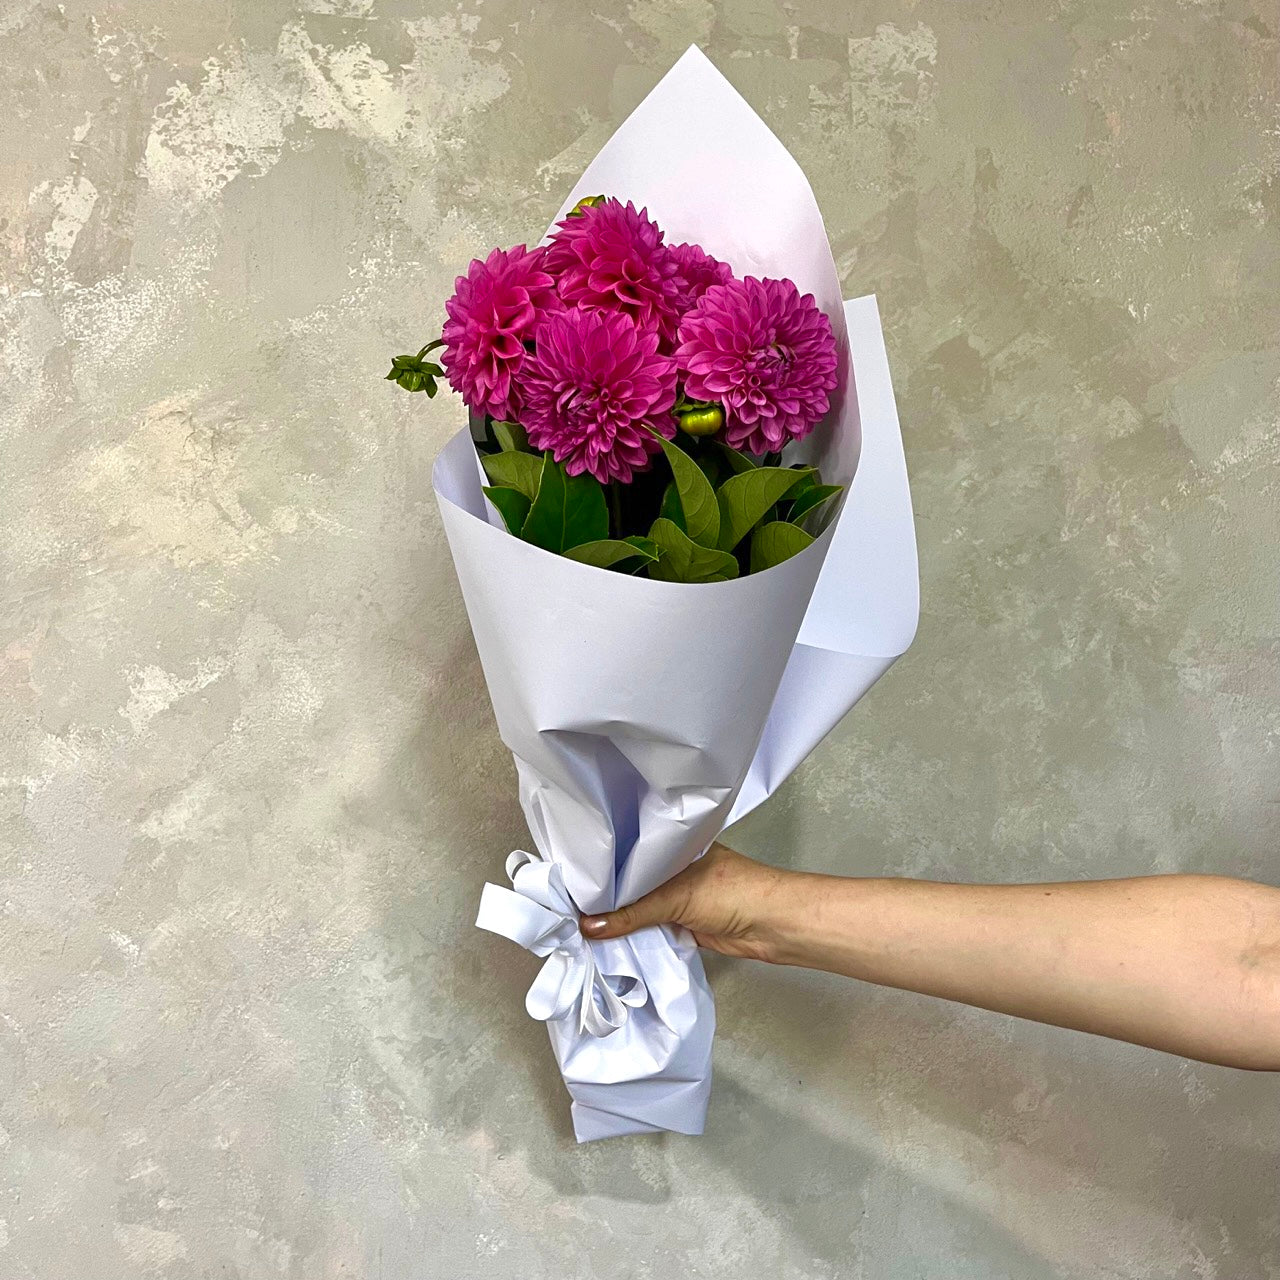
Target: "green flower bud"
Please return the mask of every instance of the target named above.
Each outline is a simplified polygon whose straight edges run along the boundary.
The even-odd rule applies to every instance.
[[[718,404],[690,408],[678,414],[678,425],[680,430],[692,436],[702,436],[711,435],[724,425],[724,412]]]
[[[604,203],[606,197],[603,195],[595,195],[585,197],[578,201],[570,212],[569,216],[573,216],[588,208],[595,207]]]
[[[401,355],[393,358],[391,371],[385,377],[409,392],[425,391],[429,398],[436,394],[437,386],[436,380],[444,376],[444,370],[440,365],[425,359],[430,352],[444,345],[443,340],[437,340],[421,349],[416,355]]]

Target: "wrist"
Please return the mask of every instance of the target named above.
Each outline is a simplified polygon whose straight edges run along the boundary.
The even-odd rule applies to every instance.
[[[783,872],[786,880],[769,902],[764,927],[768,934],[769,957],[773,963],[838,972],[861,978],[868,972],[874,949],[881,945],[879,916],[888,905],[881,892],[889,881],[812,873]]]
[[[813,962],[810,954],[815,916],[828,885],[836,878],[816,874],[774,869],[772,881],[760,895],[756,920],[756,932],[765,957],[770,963],[793,966],[811,967]]]

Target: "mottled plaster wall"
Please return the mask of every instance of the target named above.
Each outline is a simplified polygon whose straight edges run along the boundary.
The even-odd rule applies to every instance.
[[[1279,310],[1276,74],[1280,12],[1270,0],[1016,3],[647,0],[515,2],[11,0],[0,10],[1,550],[5,562],[0,650],[0,1276],[8,1280],[313,1277],[1163,1278],[1253,1280],[1280,1275],[1280,1083],[813,974],[714,963],[721,1027],[709,1135],[574,1147],[543,1031],[521,1009],[531,958],[469,927],[478,889],[524,832],[428,488],[430,459],[458,422],[457,402],[406,396],[378,380],[387,355],[429,337],[455,272],[479,248],[538,236],[572,178],[684,46],[699,41],[795,152],[818,190],[848,295],[880,294],[917,505],[924,606],[916,647],[736,842],[783,865],[954,878],[1056,878],[1193,869],[1280,879]]]

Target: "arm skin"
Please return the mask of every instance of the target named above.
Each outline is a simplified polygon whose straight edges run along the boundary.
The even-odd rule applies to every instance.
[[[616,937],[651,924],[674,922],[690,928],[701,946],[729,955],[818,969],[1127,1041],[1213,1063],[1257,1070],[1280,1070],[1280,889],[1216,876],[1174,875],[1063,884],[967,885],[896,879],[857,879],[771,869],[716,843],[702,859],[643,899],[606,916],[584,917],[581,930],[587,938]]]

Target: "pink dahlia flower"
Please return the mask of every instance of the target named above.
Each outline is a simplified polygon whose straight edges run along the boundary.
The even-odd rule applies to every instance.
[[[729,266],[709,255],[700,246],[693,244],[681,244],[670,247],[670,254],[676,263],[678,288],[676,309],[679,316],[683,316],[702,296],[711,285],[729,283],[733,276]]]
[[[685,374],[684,391],[690,398],[718,402],[725,410],[724,440],[731,446],[757,455],[779,450],[789,441],[803,438],[827,412],[837,380],[835,339],[830,322],[809,294],[801,296],[792,281],[748,277],[711,287],[681,322],[676,360]]]
[[[666,338],[673,341],[678,323],[677,300],[680,287],[677,263],[663,242],[663,232],[629,201],[626,205],[611,197],[598,205],[587,207],[561,221],[546,249],[546,269],[555,279],[560,297],[570,306],[621,311],[642,326],[658,328]]]
[[[523,373],[524,408],[521,421],[534,448],[550,451],[571,476],[588,472],[602,483],[614,479],[630,483],[633,471],[644,467],[661,446],[644,428],[651,428],[669,439],[676,433],[672,411],[676,390],[675,361],[658,353],[658,332],[640,327],[617,311],[569,310],[547,317],[537,331],[536,348]]]
[[[451,386],[460,393],[470,409],[501,419],[514,418],[519,412],[518,376],[526,358],[526,345],[542,312],[562,306],[554,291],[554,282],[544,267],[544,249],[516,246],[508,250],[495,249],[485,261],[473,260],[466,276],[457,277],[454,294],[445,305],[448,318],[441,333],[445,343],[441,359]]]

